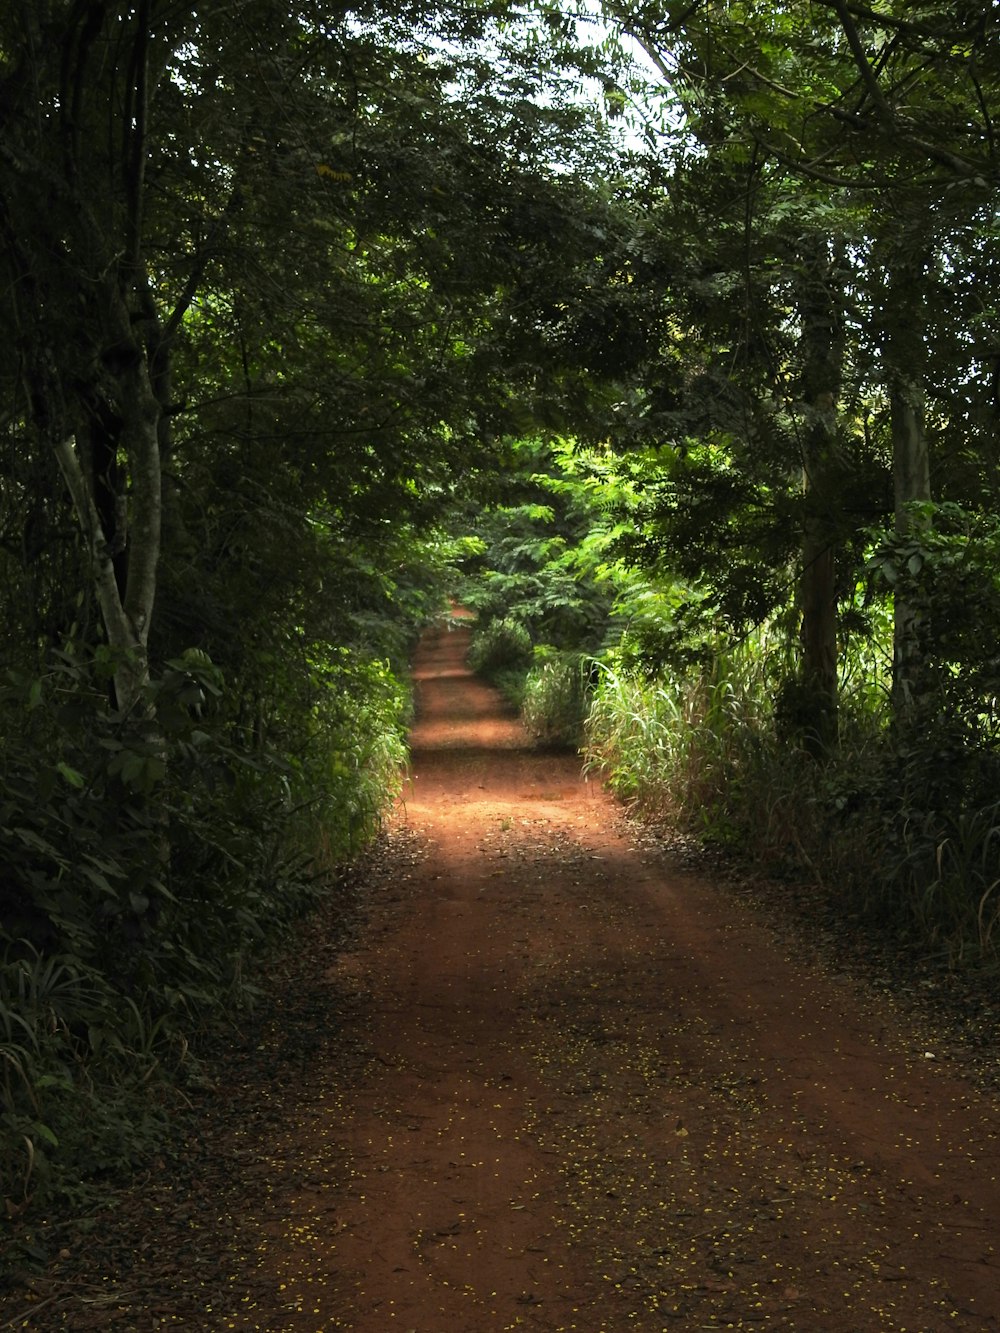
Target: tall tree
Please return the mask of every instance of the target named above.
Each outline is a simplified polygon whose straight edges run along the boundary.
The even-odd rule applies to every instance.
[[[468,451],[461,434],[479,429],[458,400],[485,420],[507,397],[491,327],[512,321],[502,306],[522,257],[555,241],[538,227],[545,192],[552,202],[545,228],[571,216],[568,165],[586,158],[585,113],[556,93],[538,101],[539,76],[516,51],[511,31],[499,66],[476,44],[492,20],[486,11],[356,8],[333,15],[311,0],[291,6],[248,0],[227,7],[79,0],[38,4],[17,0],[0,15],[0,253],[18,356],[8,427],[58,464],[84,537],[93,591],[115,663],[118,704],[133,709],[144,694],[161,562],[186,548],[177,499],[199,440],[285,438],[284,462],[301,482],[359,497],[356,514],[407,496],[421,469],[442,478]],[[562,160],[562,184],[551,178],[555,158]]]
[[[845,0],[825,0],[809,7],[769,3],[629,8],[609,3],[604,10],[644,50],[652,69],[652,85],[673,109],[668,138],[649,136],[675,164],[673,176],[752,165],[768,190],[746,214],[746,255],[757,257],[759,278],[776,296],[783,266],[800,316],[802,356],[785,344],[775,361],[772,383],[779,389],[784,374],[800,359],[807,427],[797,432],[808,482],[803,513],[803,672],[829,701],[836,583],[827,562],[836,529],[846,516],[845,468],[823,471],[836,422],[821,406],[840,376],[832,370],[839,360],[852,383],[875,402],[884,417],[892,447],[898,535],[904,539],[921,503],[926,523],[934,468],[922,407],[929,396],[940,402],[946,370],[926,355],[935,319],[928,310],[929,282],[957,233],[979,226],[986,199],[1000,177],[995,125],[1000,108],[997,14],[978,6],[865,5]],[[900,585],[897,594],[896,705],[904,710],[920,678],[920,638],[914,600]],[[813,260],[848,218],[849,257],[819,312]],[[769,227],[778,209],[801,220],[803,260],[782,265],[782,230]],[[968,337],[964,353],[956,340],[950,348],[968,379],[978,355]],[[718,223],[703,230],[706,268],[720,248]],[[733,330],[746,326],[746,304],[732,313]],[[849,310],[850,337],[832,336],[834,326],[843,327]],[[822,366],[828,383],[812,398]],[[856,533],[874,514],[857,514]],[[762,379],[756,391],[758,403],[766,391]]]
[[[838,697],[838,585],[836,559],[841,538],[836,517],[840,508],[843,464],[839,454],[841,438],[839,399],[843,376],[844,322],[841,306],[843,281],[843,242],[809,237],[811,252],[803,256],[796,284],[802,349],[801,390],[803,408],[800,443],[803,465],[804,502],[800,594],[801,610],[802,676],[806,690],[815,700],[806,741],[822,754],[836,741]]]

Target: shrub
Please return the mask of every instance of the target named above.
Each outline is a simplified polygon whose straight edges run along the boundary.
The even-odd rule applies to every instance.
[[[508,618],[499,618],[476,624],[469,653],[469,664],[476,673],[491,678],[503,672],[525,672],[531,664],[533,651],[530,634],[522,622]]]
[[[166,1111],[182,1095],[172,1088],[198,1071],[189,1046],[223,1008],[239,1007],[253,999],[251,955],[274,943],[333,883],[331,871],[344,866],[374,832],[402,777],[404,692],[385,663],[342,649],[296,658],[276,683],[275,695],[286,712],[258,700],[251,727],[207,655],[194,649],[170,661],[149,690],[150,715],[133,720],[109,709],[102,662],[60,653],[44,677],[35,681],[9,674],[0,696],[0,1207],[23,1242],[38,1209],[81,1197],[95,1178],[133,1166],[164,1131]]]
[[[579,653],[561,652],[546,645],[535,649],[533,664],[524,683],[521,707],[523,721],[528,731],[539,741],[545,745],[577,749],[581,744],[590,691],[591,658]]]

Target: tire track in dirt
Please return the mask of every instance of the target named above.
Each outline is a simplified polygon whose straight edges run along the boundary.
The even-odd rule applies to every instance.
[[[365,1076],[340,1100],[333,1135],[345,1170],[323,1201],[330,1228],[316,1227],[300,1261],[283,1265],[289,1329],[471,1333],[522,1328],[607,1333],[630,1329],[981,1330],[1000,1328],[998,1107],[924,1058],[895,1012],[845,982],[802,965],[744,905],[628,844],[607,796],[582,778],[575,758],[534,753],[492,692],[465,672],[466,631],[441,629],[425,638],[416,665],[420,712],[413,736],[413,773],[391,837],[389,886],[374,904],[366,941],[334,970],[360,988],[370,1057]]]

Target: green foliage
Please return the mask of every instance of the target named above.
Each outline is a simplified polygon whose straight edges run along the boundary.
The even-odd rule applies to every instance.
[[[513,619],[526,627],[534,644],[546,643],[565,650],[596,649],[606,637],[614,593],[614,577],[606,552],[610,538],[603,522],[611,491],[610,467],[602,477],[599,457],[564,440],[547,445],[534,438],[511,444],[511,473],[507,476],[501,501],[469,517],[484,550],[478,560],[470,563],[459,596],[486,622],[495,618]]]
[[[896,936],[955,959],[990,959],[997,950],[1000,823],[994,794],[1000,773],[994,748],[970,745],[960,717],[951,728],[942,721],[918,736],[899,737],[891,725],[887,681],[877,696],[868,691],[873,662],[863,642],[858,647],[860,690],[846,689],[841,748],[821,767],[804,751],[790,747],[774,704],[786,667],[781,641],[758,636],[704,665],[654,675],[638,670],[626,644],[602,665],[586,729],[586,763],[606,774],[618,796],[651,819],[668,823],[722,846],[770,873],[809,878],[827,885],[839,904]]]
[[[104,653],[63,652],[43,678],[11,676],[0,697],[4,726],[0,770],[0,1045],[0,1172],[10,1220],[23,1243],[38,1207],[80,1198],[86,1183],[130,1168],[163,1132],[173,1084],[197,1068],[185,1054],[216,1009],[251,1003],[253,959],[331,885],[339,869],[373,833],[402,773],[404,693],[385,664],[344,650],[313,661],[283,728],[250,747],[226,715],[232,704],[221,673],[201,649],[173,658],[149,688],[149,716],[129,718],[106,709],[107,682],[115,666]]]
[[[470,647],[469,663],[474,671],[492,679],[504,672],[524,672],[532,660],[532,646],[530,634],[524,624],[508,617],[480,622],[476,627]]]
[[[921,652],[920,681],[909,683],[917,693],[906,724],[912,733],[924,731],[930,755],[943,747],[933,743],[934,734],[949,738],[945,746],[954,750],[946,770],[954,776],[956,761],[966,772],[964,796],[989,796],[992,773],[976,779],[972,773],[1000,737],[997,700],[1000,695],[1000,526],[994,516],[951,502],[911,507],[912,521],[903,535],[884,535],[868,561],[868,574],[895,597],[904,597],[917,619]],[[928,762],[928,776],[939,760],[935,757]]]
[[[521,705],[521,717],[528,731],[542,745],[558,748],[578,749],[583,739],[583,727],[588,709],[593,661],[587,656],[576,652],[553,649],[545,644],[535,648],[531,667],[524,681]]]
[[[161,1095],[164,1072],[179,1069],[185,1060],[184,1042],[169,1033],[164,1017],[154,1021],[131,996],[118,994],[98,971],[72,956],[41,954],[24,941],[8,942],[0,961],[0,1191],[8,1223],[21,1246],[32,1254],[31,1226],[18,1221],[32,1203],[49,1205],[61,1198],[82,1203],[88,1183],[103,1176],[116,1176],[136,1164],[162,1136],[171,1101]]]
[[[531,439],[511,444],[512,473],[501,490],[503,499],[474,518],[479,555],[468,563],[459,596],[479,614],[470,659],[473,668],[492,679],[519,709],[527,729],[542,745],[579,747],[588,698],[591,654],[612,636],[616,592],[629,582],[627,573],[609,557],[609,549],[622,525],[612,506],[628,502],[628,488],[604,451],[585,449],[569,440],[542,441]]]

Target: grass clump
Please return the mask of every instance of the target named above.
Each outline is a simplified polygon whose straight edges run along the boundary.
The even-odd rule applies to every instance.
[[[524,681],[521,705],[522,720],[530,734],[541,744],[555,748],[578,749],[583,742],[585,721],[590,701],[592,660],[584,654],[570,651],[562,651],[543,645],[535,649],[532,665]]]
[[[584,751],[589,768],[601,771],[623,802],[651,821],[670,825],[739,856],[767,875],[807,880],[826,888],[840,915],[850,914],[897,941],[948,961],[994,965],[1000,941],[1000,806],[993,795],[997,777],[995,756],[950,750],[944,724],[915,747],[893,730],[886,715],[846,691],[842,696],[840,746],[821,761],[791,740],[773,700],[781,697],[773,682],[779,663],[769,661],[763,636],[700,665],[648,675],[611,657],[601,665],[586,724]],[[927,772],[927,756],[937,748],[933,777]]]

